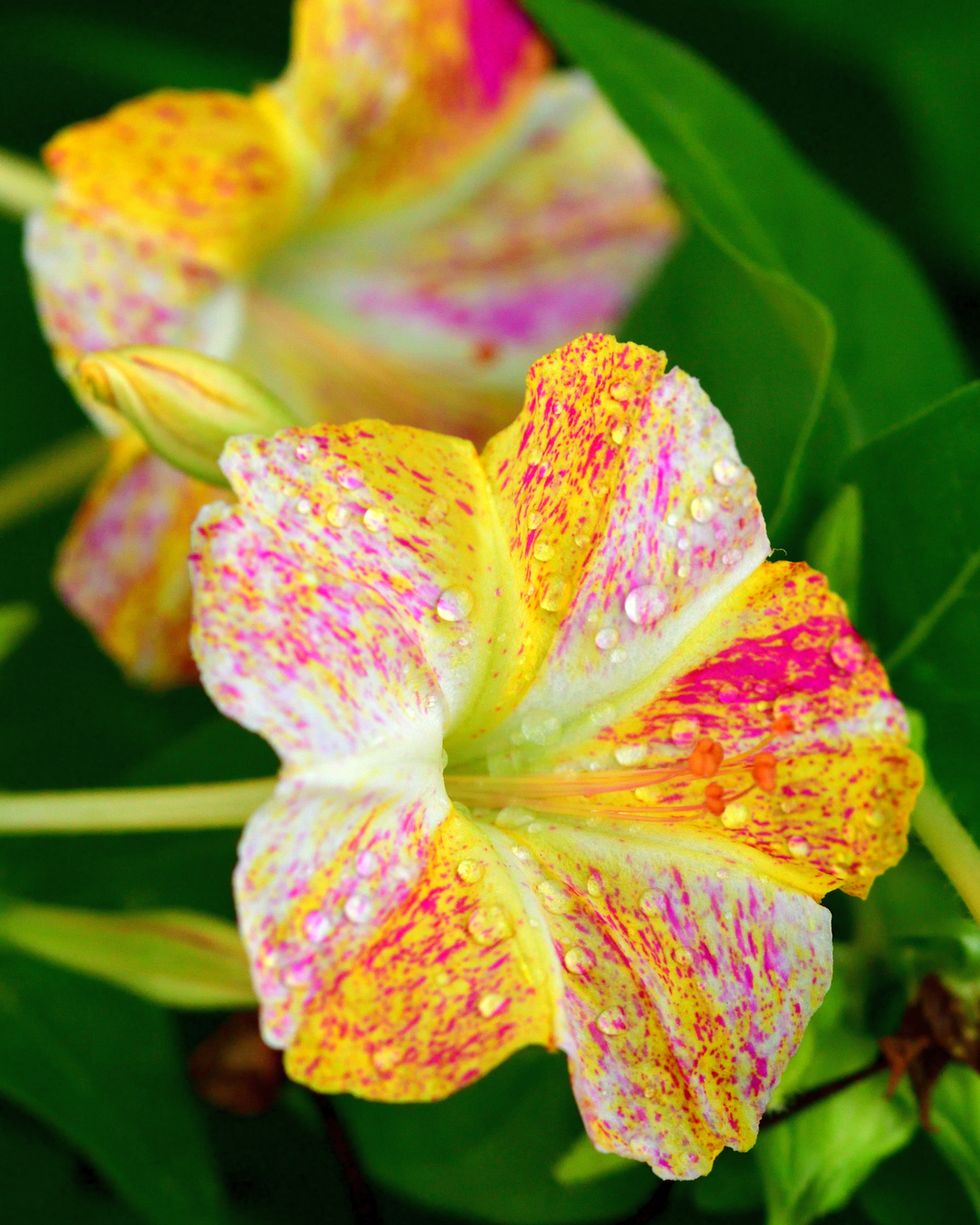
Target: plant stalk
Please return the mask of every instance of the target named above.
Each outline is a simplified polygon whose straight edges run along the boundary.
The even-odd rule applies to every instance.
[[[913,829],[957,891],[976,922],[980,923],[980,850],[959,821],[934,783],[927,779],[916,805],[912,818]]]
[[[52,194],[53,184],[47,173],[35,161],[0,149],[0,213],[16,218],[22,217],[28,213],[44,206]]]
[[[70,436],[0,473],[0,531],[5,530],[32,514],[42,511],[68,497],[81,487],[95,474],[106,455],[106,442],[96,433],[85,431]]]

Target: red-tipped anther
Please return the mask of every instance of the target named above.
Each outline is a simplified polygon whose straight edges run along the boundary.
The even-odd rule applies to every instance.
[[[766,752],[758,755],[752,765],[752,775],[755,782],[761,789],[767,792],[774,791],[776,784],[776,758],[772,753]]]
[[[772,726],[773,733],[778,734],[783,734],[791,732],[795,730],[793,720],[789,715],[783,714],[774,719]]]
[[[688,760],[688,768],[696,777],[707,778],[717,773],[721,765],[724,755],[722,747],[717,741],[710,738],[702,738],[698,742]]]
[[[724,812],[726,806],[723,789],[719,783],[709,783],[705,790],[705,804],[708,810],[712,815],[719,816]]]

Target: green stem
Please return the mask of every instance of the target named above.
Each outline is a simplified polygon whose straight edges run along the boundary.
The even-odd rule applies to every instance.
[[[0,473],[0,531],[7,529],[26,517],[46,509],[72,494],[93,476],[105,458],[106,444],[99,435],[86,431],[61,440],[49,448]]]
[[[917,802],[912,819],[912,827],[957,891],[975,920],[980,924],[980,850],[960,823],[940,792],[931,780],[927,780]]]
[[[251,813],[271,795],[276,781],[273,777],[224,783],[163,787],[129,788],[66,792],[0,793],[0,835],[105,833],[226,828],[240,828]]]
[[[33,161],[15,154],[0,150],[0,212],[17,218],[44,206],[50,197],[53,189],[52,181],[43,168]]]

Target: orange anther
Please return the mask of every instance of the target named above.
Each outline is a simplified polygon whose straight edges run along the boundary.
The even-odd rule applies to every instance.
[[[705,804],[709,812],[716,816],[720,816],[724,811],[726,806],[723,789],[719,783],[709,783],[705,790]]]
[[[776,781],[776,758],[772,753],[766,752],[758,755],[752,765],[752,775],[755,782],[761,789],[767,792],[775,791]]]
[[[772,732],[779,734],[795,731],[793,720],[789,715],[784,714],[777,717],[772,724]]]
[[[694,750],[688,760],[688,767],[695,776],[705,778],[713,776],[720,768],[724,755],[722,747],[717,741],[710,738],[702,738],[697,743]]]

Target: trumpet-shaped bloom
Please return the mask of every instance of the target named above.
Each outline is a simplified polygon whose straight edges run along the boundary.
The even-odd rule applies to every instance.
[[[54,202],[29,220],[27,252],[43,324],[61,369],[99,424],[116,431],[73,374],[78,355],[121,345],[161,343],[236,362],[314,423],[374,415],[484,439],[513,416],[529,361],[570,335],[612,323],[659,261],[676,230],[675,214],[645,156],[584,76],[547,70],[546,50],[510,0],[297,0],[291,60],[281,80],[246,97],[220,92],[159,91],[59,134],[45,152],[57,182]],[[114,477],[96,486],[97,509],[88,508],[67,542],[58,575],[62,593],[127,668],[146,679],[164,682],[187,672],[182,636],[162,634],[153,593],[184,581],[143,550],[152,579],[134,587],[135,566],[111,561],[139,552],[140,538],[127,527],[130,480]],[[162,497],[191,515],[201,502],[181,476],[126,451],[135,483],[160,487]],[[106,581],[76,581],[93,564],[88,552],[92,520],[120,523],[119,553],[101,556]],[[131,642],[106,633],[105,625],[122,620],[146,625],[146,637]]]
[[[246,827],[234,886],[268,1042],[285,1049],[290,1075],[317,1088],[387,1100],[436,1099],[466,1084],[527,1043],[565,1050],[587,1131],[598,1147],[645,1160],[663,1177],[704,1174],[722,1146],[749,1147],[771,1091],[828,984],[831,968],[830,918],[818,899],[835,886],[859,895],[902,853],[921,766],[907,746],[905,719],[881,668],[820,576],[802,564],[772,563],[754,486],[725,423],[696,382],[649,349],[588,335],[532,366],[524,411],[478,455],[469,442],[373,421],[232,440],[222,462],[239,502],[206,508],[196,526],[194,647],[207,689],[224,712],[268,738],[284,761],[277,792]]]

